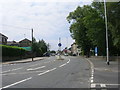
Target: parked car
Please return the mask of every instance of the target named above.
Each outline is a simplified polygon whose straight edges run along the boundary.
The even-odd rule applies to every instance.
[[[56,54],[55,53],[51,53],[51,56],[55,56]]]
[[[73,56],[77,56],[78,55],[74,53]]]
[[[45,56],[49,57],[50,55],[51,54],[47,52],[42,55]]]
[[[65,53],[64,56],[68,56],[69,55]]]

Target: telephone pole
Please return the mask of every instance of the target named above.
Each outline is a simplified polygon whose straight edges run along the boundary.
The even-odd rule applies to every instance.
[[[33,27],[32,29],[32,36],[31,34],[32,38],[32,48],[31,46],[32,54],[32,62],[33,60]]]

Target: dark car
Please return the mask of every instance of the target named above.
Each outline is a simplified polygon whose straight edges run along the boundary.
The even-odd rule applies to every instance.
[[[50,55],[51,54],[47,52],[42,55],[45,56],[49,57]]]

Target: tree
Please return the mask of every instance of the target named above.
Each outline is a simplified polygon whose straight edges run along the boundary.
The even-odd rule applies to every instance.
[[[85,16],[83,20],[84,20],[84,24],[85,26],[88,30],[87,31],[87,35],[92,42],[92,44],[94,47],[97,46],[99,50],[98,55],[105,55],[106,50],[105,49],[106,44],[105,41],[106,40],[105,37],[105,25],[103,17],[100,15],[98,14],[100,14],[96,9],[92,7],[87,5],[87,6],[82,7],[84,8],[84,14]]]
[[[84,12],[84,8],[78,6],[76,10],[72,12],[70,12],[69,16],[67,18],[68,22],[71,22],[72,20],[75,21],[71,24],[70,29],[71,35],[74,40],[75,38],[76,43],[81,47],[84,52],[85,55],[89,56],[90,49],[92,45],[91,42],[92,41],[88,38],[87,33],[88,30],[85,26],[84,22],[84,18],[85,16],[83,10]]]
[[[113,44],[119,51],[120,49],[120,1],[118,2],[111,2],[107,3],[107,11],[108,15],[107,13],[109,25],[109,29],[112,35],[113,36],[111,36],[113,40]]]
[[[43,56],[44,53],[47,52],[47,47],[48,49],[47,45],[43,39],[41,41],[40,39],[38,43],[34,37],[33,39],[33,52],[34,52],[36,56]]]
[[[120,56],[120,46],[119,48],[120,44],[120,33],[119,35],[120,31],[120,11],[119,13],[120,9],[120,2],[106,2],[107,12],[108,26],[108,32],[109,46],[110,55],[114,55],[119,54]],[[93,2],[92,5],[97,11],[98,13],[99,11],[99,16],[103,17],[104,20],[104,7],[103,2]]]
[[[81,47],[85,55],[89,53],[90,48],[98,47],[98,54],[101,55],[106,55],[106,39],[105,22],[104,7],[104,3],[102,2],[94,2],[90,5],[85,5],[82,7],[78,6],[73,12],[70,12],[67,18],[68,22],[71,23],[70,30],[69,28],[72,38],[75,39],[76,43]],[[120,2],[114,2],[108,3],[107,1],[107,7],[108,29],[109,47],[110,55],[114,55],[119,53],[120,54],[120,36],[119,32],[120,34]]]

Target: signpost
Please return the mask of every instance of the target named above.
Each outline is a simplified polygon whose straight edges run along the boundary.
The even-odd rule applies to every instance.
[[[59,52],[58,56],[58,60],[62,60],[61,55],[61,46],[62,46],[61,42],[61,38],[59,38],[59,43],[58,44],[59,48],[58,52],[59,50],[58,54]]]
[[[98,56],[98,47],[95,47],[95,56]]]

